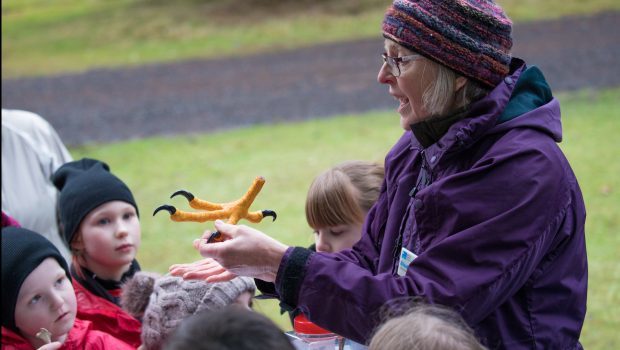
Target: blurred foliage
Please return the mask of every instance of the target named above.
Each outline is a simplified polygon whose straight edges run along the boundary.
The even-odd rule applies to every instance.
[[[383,0],[250,0],[241,2],[237,0],[54,0],[3,0],[2,5],[2,72],[4,78],[43,75],[80,71],[100,67],[124,66],[187,59],[242,55],[289,49],[321,43],[380,37],[380,26],[384,11],[391,1]],[[500,3],[515,22],[577,14],[592,13],[612,9],[620,9],[620,0],[545,0],[501,0]]]

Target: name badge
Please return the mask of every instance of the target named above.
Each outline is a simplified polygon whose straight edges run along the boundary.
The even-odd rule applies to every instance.
[[[417,255],[407,249],[403,247],[402,247],[399,261],[397,274],[400,276],[405,276],[407,270],[412,261],[416,258],[417,258]]]

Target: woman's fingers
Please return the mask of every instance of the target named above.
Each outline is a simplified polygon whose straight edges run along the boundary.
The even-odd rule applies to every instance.
[[[236,229],[238,226],[226,223],[224,221],[220,220],[216,220],[214,224],[215,224],[215,227],[219,232],[232,238],[232,236],[236,233]]]
[[[198,250],[200,247],[201,243],[216,243],[226,241],[234,238],[233,231],[236,226],[224,223],[222,220],[215,220],[216,231],[210,231],[208,230],[203,233],[200,239],[194,240],[193,244],[194,248]],[[221,227],[227,231],[221,231],[218,227]]]
[[[231,273],[244,276],[260,278],[267,281],[271,281],[275,280],[275,276],[281,259],[288,247],[265,234],[255,229],[242,225],[233,225],[225,223],[221,221],[216,221],[215,225],[217,230],[226,238],[223,242],[208,243],[203,239],[195,240],[194,245],[203,257],[213,258],[215,260]]]

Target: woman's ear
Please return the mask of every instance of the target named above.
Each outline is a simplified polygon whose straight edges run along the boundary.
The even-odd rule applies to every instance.
[[[462,76],[458,76],[455,81],[455,92],[457,92],[462,89],[465,85],[467,83],[468,79]]]

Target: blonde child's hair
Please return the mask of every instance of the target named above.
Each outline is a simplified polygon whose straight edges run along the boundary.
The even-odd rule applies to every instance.
[[[384,177],[384,167],[376,163],[364,161],[345,161],[323,172],[314,179],[308,191],[305,208],[307,223],[313,228],[333,226],[363,222],[366,214],[378,198]]]
[[[403,314],[389,319],[379,326],[371,340],[368,349],[374,350],[487,350],[475,337],[474,332],[457,312],[445,306],[420,302],[416,302]]]

